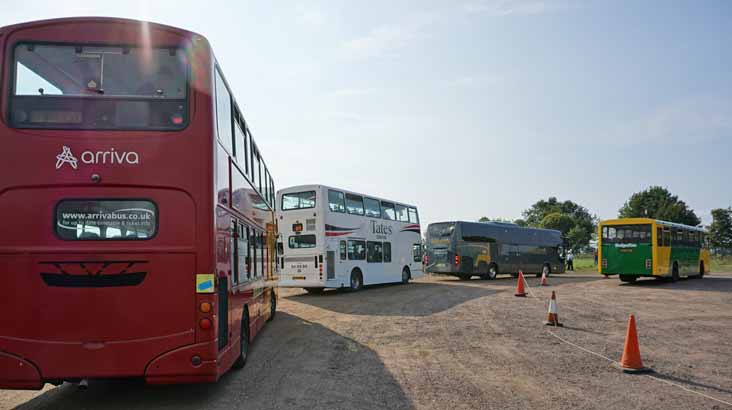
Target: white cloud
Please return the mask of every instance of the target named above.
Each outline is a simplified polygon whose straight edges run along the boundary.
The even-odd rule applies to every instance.
[[[495,17],[518,15],[538,15],[568,9],[574,6],[570,1],[554,0],[484,0],[482,1],[475,1],[462,5],[465,12],[472,14],[482,14]]]
[[[349,40],[343,43],[343,47],[347,55],[352,58],[363,59],[380,56],[406,47],[414,42],[427,37],[426,29],[437,21],[437,15],[433,13],[423,13],[411,16],[406,20],[396,24],[384,25],[372,29],[367,35]]]
[[[617,142],[627,144],[652,143],[672,143],[691,144],[723,138],[732,138],[732,100],[709,97],[697,97],[675,101],[658,107],[642,118],[619,126],[611,132],[606,142]]]
[[[296,18],[299,23],[306,25],[317,27],[323,26],[327,21],[327,15],[323,11],[316,9],[308,9],[304,7],[298,7],[297,14]]]

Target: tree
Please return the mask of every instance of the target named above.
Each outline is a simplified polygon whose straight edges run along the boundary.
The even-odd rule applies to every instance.
[[[568,215],[563,214],[559,212],[554,212],[545,216],[540,223],[539,227],[547,229],[553,229],[561,231],[564,233],[568,233],[575,226],[574,220]]]
[[[502,218],[491,218],[484,216],[477,221],[482,222],[511,222],[510,220]]]
[[[539,200],[528,209],[523,212],[525,226],[549,228],[560,230],[567,240],[572,248],[577,249],[585,246],[588,244],[592,234],[596,228],[596,218],[584,207],[572,201],[568,200],[562,202],[558,201],[556,197],[551,197],[546,200]]]
[[[632,195],[619,211],[619,218],[643,217],[696,226],[702,222],[695,213],[687,205],[684,201],[679,200],[678,196],[671,194],[666,188],[659,186],[651,186],[650,188]]]
[[[713,221],[709,228],[710,239],[713,248],[727,251],[732,250],[732,208],[726,209],[715,209],[711,211]]]

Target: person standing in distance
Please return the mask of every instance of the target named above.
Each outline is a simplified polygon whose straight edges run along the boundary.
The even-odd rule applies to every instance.
[[[573,253],[571,249],[569,251],[568,249],[566,260],[567,258],[567,270],[570,271],[574,271],[573,260]]]

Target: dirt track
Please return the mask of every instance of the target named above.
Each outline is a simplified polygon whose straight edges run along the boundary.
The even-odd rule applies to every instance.
[[[463,282],[447,277],[424,278],[406,286],[382,286],[354,293],[332,291],[319,296],[306,295],[298,289],[282,291],[279,314],[254,344],[246,369],[230,373],[216,385],[148,387],[135,382],[93,382],[88,390],[80,391],[70,384],[41,393],[0,391],[0,409],[14,408],[23,409],[229,409],[537,409],[717,409],[732,408],[643,376],[621,374],[604,360],[551,337],[543,323],[546,315],[546,301],[551,290],[557,290],[560,320],[566,325],[555,333],[572,342],[616,360],[620,357],[629,312],[636,314],[644,362],[658,371],[655,376],[732,403],[732,274],[716,274],[701,280],[686,280],[673,284],[646,280],[635,285],[621,285],[617,279],[603,280],[595,274],[566,274],[550,278],[551,287],[531,289],[537,298],[514,298],[515,279]]]

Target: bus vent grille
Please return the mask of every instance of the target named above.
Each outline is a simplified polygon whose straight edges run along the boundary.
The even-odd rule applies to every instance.
[[[315,219],[306,219],[306,231],[315,231]]]

